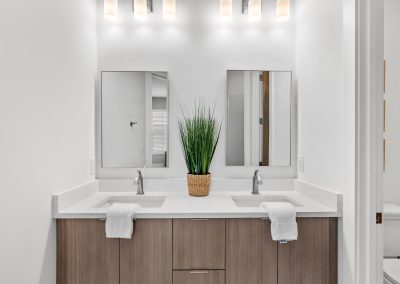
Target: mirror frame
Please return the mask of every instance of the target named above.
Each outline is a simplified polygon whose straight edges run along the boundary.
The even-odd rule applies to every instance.
[[[103,167],[103,138],[102,134],[103,130],[102,126],[103,122],[102,112],[103,110],[102,106],[103,102],[102,86],[103,82],[103,73],[116,72],[142,72],[146,73],[150,72],[167,73],[167,90],[168,94],[167,107],[168,112],[167,141],[167,150],[168,156],[167,160],[166,167],[158,168],[153,168],[155,169],[163,171],[169,168],[170,161],[169,157],[170,151],[170,89],[169,76],[168,71],[140,70],[99,70],[99,79],[96,85],[95,114],[95,127],[96,131],[95,135],[96,139],[95,147],[96,157],[96,178],[104,178],[125,177],[127,172],[131,172],[136,173],[136,171],[140,169],[146,168],[145,166],[141,167]]]

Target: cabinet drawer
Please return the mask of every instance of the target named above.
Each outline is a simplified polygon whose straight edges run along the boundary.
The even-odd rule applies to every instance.
[[[225,284],[225,270],[194,270],[192,271],[173,271],[173,284]]]
[[[173,267],[175,270],[186,269],[225,269],[225,219],[173,219]]]

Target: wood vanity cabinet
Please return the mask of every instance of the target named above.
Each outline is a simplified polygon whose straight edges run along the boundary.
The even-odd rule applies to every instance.
[[[97,220],[81,220],[70,219],[66,220],[57,220],[57,284],[114,284],[119,283],[119,239],[107,239],[105,235],[105,222]]]
[[[198,269],[225,269],[225,219],[173,219],[173,270]]]
[[[132,239],[106,239],[105,234],[105,222],[97,220],[77,220],[73,219],[57,221],[57,284],[333,284],[337,283],[337,218],[298,218],[299,237],[297,241],[282,244],[272,241],[269,220],[255,219],[144,219],[136,220]]]
[[[298,226],[299,236],[297,241],[287,243],[287,244],[278,244],[278,284],[337,284],[337,218],[298,218]]]
[[[107,239],[105,235],[105,222],[97,220],[70,220],[57,220],[57,284],[172,284],[172,219],[154,220],[136,220],[132,239],[127,240],[121,239]]]
[[[277,284],[277,242],[272,241],[270,230],[270,223],[268,220],[256,219],[226,219],[226,283],[233,284]]]
[[[141,219],[134,222],[134,231],[132,239],[120,239],[120,284],[172,284],[172,219]]]
[[[273,243],[270,232],[270,224],[269,220],[251,219],[230,219],[226,221],[227,250],[226,261],[226,283],[233,284],[330,284],[337,283],[337,218],[297,218],[299,233],[298,240],[284,244]]]

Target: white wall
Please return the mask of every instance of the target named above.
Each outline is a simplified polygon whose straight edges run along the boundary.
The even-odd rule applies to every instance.
[[[324,1],[316,0],[298,0],[296,6],[296,66],[298,90],[298,155],[304,157],[304,173],[299,173],[299,178],[314,184],[335,190],[342,191],[343,171],[343,101],[341,69],[342,21],[342,6],[341,1],[333,0]]]
[[[275,0],[263,0],[263,20],[256,23],[248,22],[247,17],[241,14],[241,1],[234,1],[233,20],[229,22],[222,22],[218,15],[219,2],[215,0],[186,0],[177,2],[177,19],[171,23],[162,20],[162,0],[155,0],[154,7],[155,13],[150,15],[147,21],[141,22],[134,20],[131,10],[131,0],[120,0],[119,5],[120,21],[113,24],[103,19],[103,1],[98,0],[99,25],[98,42],[98,56],[99,70],[127,70],[168,71],[170,86],[170,131],[169,135],[170,149],[170,161],[168,169],[145,170],[145,174],[152,174],[158,176],[174,176],[183,177],[186,172],[177,129],[177,118],[180,113],[180,105],[186,108],[191,108],[196,98],[204,97],[211,104],[217,103],[216,112],[218,118],[225,119],[226,101],[226,86],[227,70],[294,70],[294,30],[293,21],[278,24],[275,20]],[[251,177],[253,169],[225,168],[225,125],[224,125],[218,149],[211,170],[214,176],[238,176]],[[262,174],[266,176],[284,172],[286,176],[296,176],[295,169],[289,169],[285,172],[280,169],[264,169]],[[132,171],[126,174],[132,176],[136,173]],[[116,172],[110,173],[119,176]]]
[[[385,57],[387,64],[387,82],[385,98],[387,107],[386,118],[386,131],[385,135],[386,143],[386,170],[383,177],[384,199],[385,202],[400,204],[400,181],[399,177],[400,171],[400,151],[399,149],[400,141],[400,82],[399,78],[400,74],[400,40],[399,36],[400,18],[400,0],[385,0],[384,4],[385,6],[384,15],[385,23],[385,38],[384,42],[385,50]]]
[[[54,284],[56,269],[56,227],[51,215],[51,194],[91,180],[89,169],[89,160],[93,153],[93,106],[96,69],[95,1],[68,0],[63,1],[47,0],[28,1],[22,0],[12,1],[0,1],[0,32],[1,36],[0,53],[0,177],[0,225],[0,283],[15,284]]]
[[[355,242],[356,234],[355,216],[357,211],[355,200],[355,61],[355,0],[350,0],[296,0],[296,67],[298,90],[298,111],[299,115],[298,128],[298,155],[304,158],[304,172],[299,173],[299,179],[320,187],[331,189],[343,193],[343,218],[339,219],[339,283],[355,283],[356,265],[355,251],[357,246]]]

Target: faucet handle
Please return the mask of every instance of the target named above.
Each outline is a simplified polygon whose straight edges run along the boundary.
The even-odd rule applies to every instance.
[[[137,170],[138,176],[135,177],[134,180],[133,184],[136,185],[138,185],[139,181],[139,178],[143,177],[142,176],[141,170]]]
[[[258,185],[262,185],[263,184],[262,177],[258,175],[259,171],[260,170],[255,170],[254,174],[254,178],[255,178]]]

